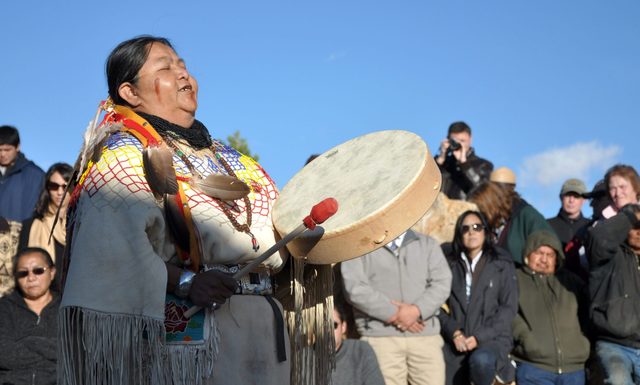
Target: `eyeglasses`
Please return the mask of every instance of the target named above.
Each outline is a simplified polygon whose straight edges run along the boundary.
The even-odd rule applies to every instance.
[[[37,268],[33,268],[30,272],[29,270],[25,270],[17,271],[15,274],[16,278],[21,279],[26,277],[30,274],[28,273],[31,272],[35,275],[41,275],[45,273],[49,268],[45,267],[35,267]]]
[[[49,181],[46,184],[47,190],[50,191],[56,191],[60,189],[61,188],[65,191],[68,185],[69,184],[59,184],[55,182]]]
[[[461,228],[462,234],[465,234],[472,230],[475,232],[480,232],[484,231],[485,227],[483,224],[477,223],[476,224],[468,225],[463,225]]]

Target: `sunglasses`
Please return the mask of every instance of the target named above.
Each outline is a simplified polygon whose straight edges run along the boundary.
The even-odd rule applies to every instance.
[[[66,183],[64,184],[59,184],[55,182],[48,181],[46,184],[47,190],[50,191],[56,191],[60,189],[61,188],[65,191],[68,185]]]
[[[483,224],[476,223],[478,224],[467,225],[463,225],[461,228],[462,234],[465,234],[472,230],[475,232],[482,232],[484,229],[485,228]]]
[[[35,275],[41,275],[45,273],[49,268],[45,267],[36,267],[31,270],[31,272]],[[20,270],[22,271],[17,271],[15,274],[16,278],[20,279],[24,278],[28,276],[30,271],[28,270]]]
[[[333,323],[334,329],[337,329],[339,325],[339,323],[335,321]]]

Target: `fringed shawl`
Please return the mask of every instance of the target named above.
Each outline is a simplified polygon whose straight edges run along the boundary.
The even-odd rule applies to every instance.
[[[58,383],[62,385],[145,384],[202,384],[211,376],[217,352],[217,334],[212,311],[206,321],[208,334],[203,345],[175,346],[165,344],[164,309],[167,276],[165,262],[180,264],[168,233],[161,202],[155,199],[144,177],[140,142],[131,135],[116,132],[105,143],[100,157],[82,177],[73,216],[70,220],[70,257],[60,314]],[[212,200],[185,186],[195,223],[202,237],[203,263],[223,263],[247,261],[259,255],[252,250],[249,237],[234,230]],[[252,190],[250,197],[254,205],[252,230],[266,250],[274,241],[270,213],[277,192],[271,180],[257,163],[226,146],[225,156],[243,179],[248,177]],[[199,152],[190,152],[188,156],[205,175],[215,171],[215,163]],[[275,270],[284,262],[277,254],[266,262]],[[180,172],[186,172],[186,166],[174,155],[174,163]],[[244,206],[237,208],[241,214]]]

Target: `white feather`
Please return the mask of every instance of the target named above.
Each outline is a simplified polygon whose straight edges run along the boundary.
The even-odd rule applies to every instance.
[[[90,121],[84,133],[83,143],[80,152],[77,162],[76,162],[78,173],[77,177],[80,178],[86,167],[91,157],[95,150],[95,147],[103,141],[107,137],[113,133],[119,131],[122,127],[122,123],[109,123],[101,125],[98,125],[99,120],[102,110],[103,109],[99,108],[94,119]]]

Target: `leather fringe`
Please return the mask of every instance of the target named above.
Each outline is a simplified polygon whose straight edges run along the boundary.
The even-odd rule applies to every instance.
[[[292,344],[291,385],[321,385],[330,384],[332,371],[335,367],[335,344],[333,324],[333,274],[331,265],[307,265],[303,259],[293,258],[293,267],[291,277],[294,302],[294,311],[286,312],[287,322]]]
[[[58,385],[179,385],[186,384],[201,385],[212,375],[214,363],[218,354],[219,336],[213,314],[207,314],[207,319],[212,335],[205,335],[206,343],[190,346],[165,344],[165,329],[163,321],[138,316],[104,313],[76,307],[66,307],[61,309],[59,314],[58,355]]]
[[[92,385],[165,384],[164,377],[162,346],[164,342],[165,332],[163,321],[136,316],[103,313],[75,307],[60,308],[59,318],[58,351],[58,385]]]

